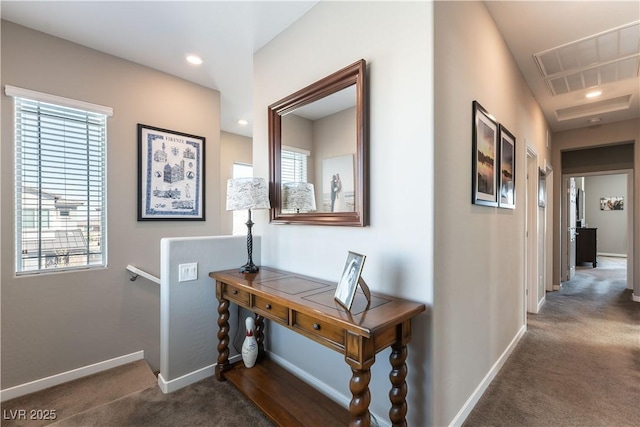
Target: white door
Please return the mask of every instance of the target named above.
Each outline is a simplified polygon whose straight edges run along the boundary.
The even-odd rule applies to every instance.
[[[576,196],[577,192],[575,180],[574,178],[569,178],[567,184],[568,191],[567,192],[567,216],[567,265],[567,280],[571,280],[575,274],[576,261],[576,208],[577,210]]]

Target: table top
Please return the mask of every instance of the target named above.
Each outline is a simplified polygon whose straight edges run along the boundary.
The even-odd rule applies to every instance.
[[[334,299],[337,283],[290,272],[262,266],[259,272],[251,274],[241,273],[236,269],[212,272],[208,275],[218,281],[232,285],[259,296],[269,298],[275,302],[306,314],[321,316],[335,324],[360,335],[369,337],[391,326],[396,325],[415,316],[426,309],[424,304],[378,293],[371,292],[371,302],[367,308],[367,298],[358,287],[350,312]]]

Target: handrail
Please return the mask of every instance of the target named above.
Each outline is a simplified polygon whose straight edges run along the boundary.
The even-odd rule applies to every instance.
[[[126,269],[133,274],[130,278],[131,281],[134,281],[140,276],[158,284],[160,284],[160,278],[154,276],[131,265],[127,265]]]

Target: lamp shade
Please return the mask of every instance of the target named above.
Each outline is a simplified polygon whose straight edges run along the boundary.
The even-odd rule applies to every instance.
[[[291,182],[283,184],[283,209],[291,209],[299,211],[305,211],[307,212],[316,210],[316,204],[313,184],[305,182]]]
[[[267,182],[262,178],[234,178],[227,181],[227,189],[226,210],[270,209],[270,206]]]

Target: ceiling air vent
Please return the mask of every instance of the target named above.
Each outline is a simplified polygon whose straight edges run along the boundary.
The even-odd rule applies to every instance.
[[[639,21],[542,52],[534,54],[534,58],[551,92],[554,96],[604,84],[636,77],[640,75],[640,21]]]

